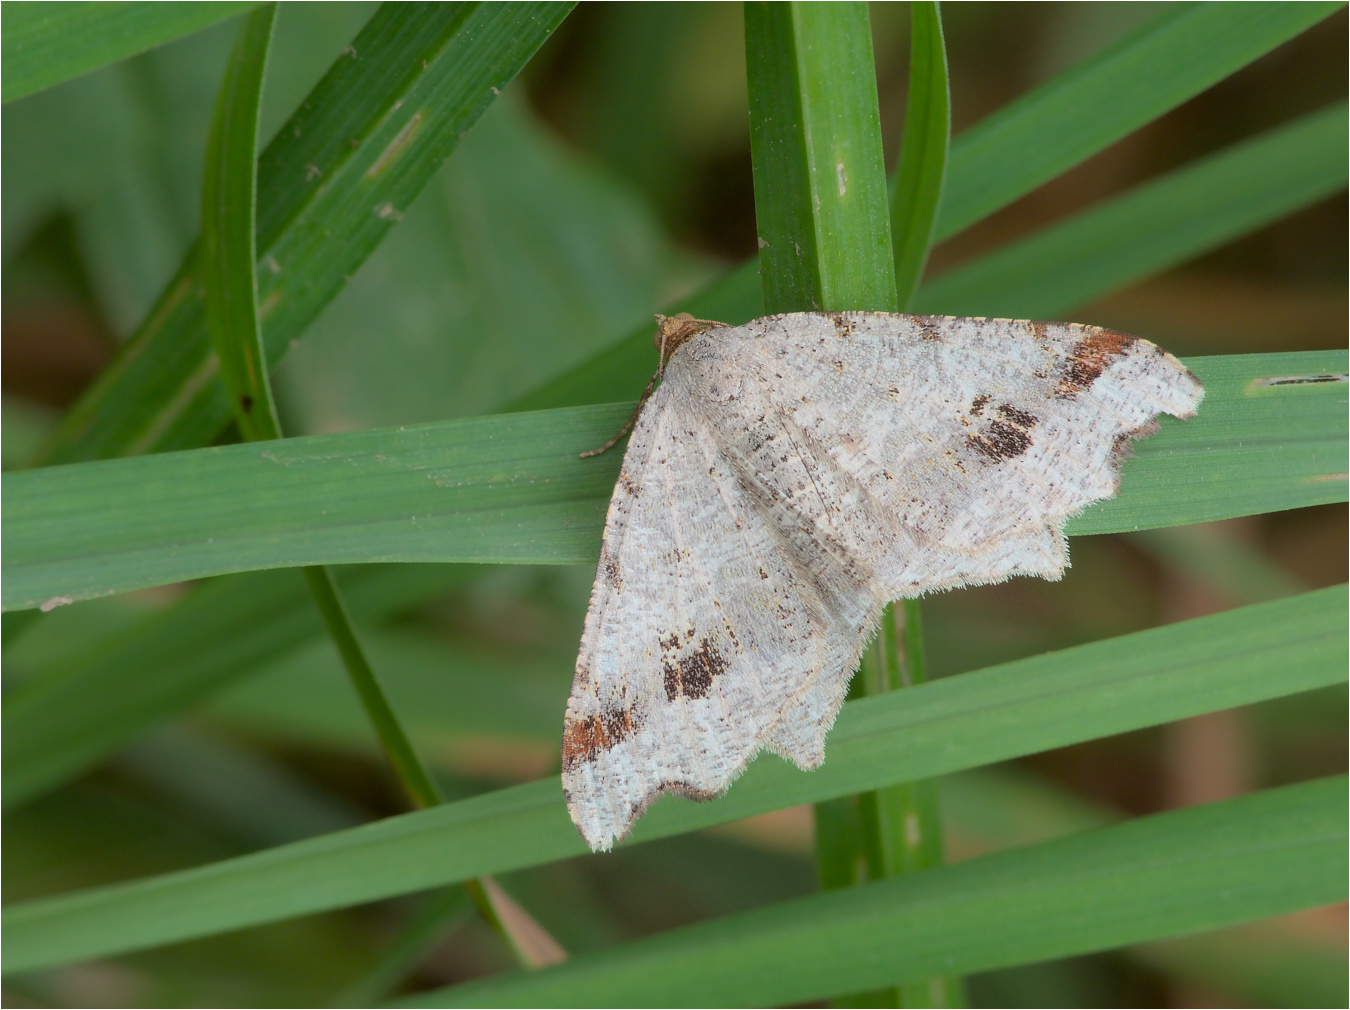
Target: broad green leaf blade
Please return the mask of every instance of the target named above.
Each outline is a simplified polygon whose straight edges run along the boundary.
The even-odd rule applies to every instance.
[[[33,2],[6,4],[0,24],[4,45],[0,60],[0,90],[6,103],[194,32],[258,6],[257,2],[113,2],[107,3]]]
[[[501,563],[573,563],[593,558],[619,459],[580,460],[577,453],[602,442],[617,429],[632,407],[609,405],[194,450],[25,471],[3,476],[6,511],[5,591],[20,590],[32,565],[45,555],[56,565],[55,580],[69,591],[43,594],[43,578],[12,598],[34,594],[35,605],[122,591],[113,585],[138,570],[146,586],[235,570],[363,561],[493,561]],[[242,505],[228,492],[241,486],[251,489],[250,501]]]
[[[389,561],[543,564],[592,563],[620,460],[615,454],[582,461],[576,453],[603,443],[628,415],[632,405],[603,405],[233,446],[7,473],[0,479],[5,499],[4,609],[14,611],[230,572],[318,564]],[[1200,415],[1187,423],[1165,419],[1163,432],[1137,445],[1137,456],[1124,462],[1121,496],[1095,506],[1069,526],[1072,533],[1101,533],[1186,523],[1345,500],[1346,385],[1344,352],[1204,357],[1186,361],[1209,389]],[[230,491],[250,487],[251,501],[242,507]]]
[[[272,3],[247,18],[222,82],[208,142],[203,187],[199,268],[202,272],[207,327],[237,425],[247,441],[282,437],[263,351],[256,301],[256,183],[255,164],[261,96],[276,9]]]
[[[916,310],[956,315],[989,315],[1013,318],[1051,318],[1104,294],[1177,265],[1344,189],[1350,168],[1346,104],[1337,104],[1272,130],[1144,184],[927,283],[919,293]]]
[[[669,836],[782,808],[980,766],[1081,741],[1343,682],[1347,664],[1345,613],[1350,600],[1344,585],[1028,659],[847,704],[829,737],[827,761],[818,772],[804,773],[773,757],[757,760],[724,798],[705,803],[663,799],[635,827],[634,843]],[[579,855],[586,847],[569,821],[558,781],[553,778],[201,868],[8,907],[3,971],[16,972],[152,946],[386,897]]]
[[[3,747],[3,807],[8,809],[75,777],[160,722],[191,707],[224,684],[259,670],[265,663],[322,634],[323,626],[304,581],[297,572],[281,570],[229,577],[204,585],[169,611],[150,618],[111,645],[100,643],[94,653],[13,692],[5,700],[0,743]],[[451,566],[364,566],[339,572],[339,583],[356,618],[366,622],[385,617],[464,581],[473,569]]]
[[[379,243],[500,90],[517,74],[570,9],[570,3],[385,4],[261,155],[258,171],[259,306],[269,366],[275,363]],[[63,422],[38,460],[46,464],[203,445],[217,434],[230,414],[207,336],[194,249],[137,334]]]
[[[854,309],[896,311],[893,261],[870,26],[865,3],[753,3],[746,6],[746,37],[756,215],[766,312]]]
[[[965,973],[1070,956],[1260,919],[1343,900],[1346,894],[1346,779],[1342,776],[1271,790],[1229,801],[1138,819],[1130,823],[848,890],[812,896],[652,937],[531,974],[518,973],[397,1000],[396,1006],[641,1006],[656,992],[667,1006],[764,1006],[807,1003],[837,994],[945,972]]]
[[[902,309],[908,309],[924,271],[942,197],[950,142],[950,90],[941,18],[937,2],[911,3],[911,45],[909,83],[905,128],[897,171],[891,186],[890,206],[897,302]]]
[[[948,190],[936,227],[939,241],[974,224],[1197,94],[1341,8],[1343,3],[1219,3],[1177,3],[1142,29],[1006,107],[956,138],[949,167]]]

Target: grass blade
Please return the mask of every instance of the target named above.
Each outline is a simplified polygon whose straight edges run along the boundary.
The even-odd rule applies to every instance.
[[[1350,599],[1342,586],[1036,657],[847,704],[830,736],[830,761],[809,775],[767,756],[755,762],[727,796],[702,805],[669,799],[657,804],[635,828],[637,843],[783,808],[974,767],[1086,740],[1343,682],[1347,664],[1345,612]],[[568,819],[556,777],[180,873],[11,906],[5,910],[5,972],[15,972],[183,940],[580,855],[585,848]]]
[[[940,971],[972,972],[1074,955],[1230,925],[1345,899],[1346,778],[1337,777],[1271,790],[1221,803],[1158,815],[1036,846],[990,855],[953,866],[790,902],[644,939],[530,976],[510,975],[398,1000],[404,1006],[642,1005],[656,991],[668,1006],[760,1006],[804,1003],[897,978],[913,981]]]
[[[248,17],[226,69],[208,141],[202,195],[202,226],[200,256],[207,327],[237,424],[246,441],[268,440],[282,437],[268,378],[256,305],[256,148],[262,89],[276,8],[270,3]]]
[[[1005,247],[973,263],[937,277],[918,292],[917,311],[961,315],[976,314],[1020,318],[1052,318],[1090,300],[1194,258],[1345,188],[1349,167],[1346,105],[1339,103],[1190,164]]]
[[[1339,4],[1254,4],[1185,5],[1081,67],[1068,72],[955,140],[938,238],[945,237],[1036,187],[1329,15]],[[314,298],[291,299],[279,317],[264,319],[271,363],[333,292],[322,285],[340,285],[378,240],[383,218],[374,224],[376,208],[406,206],[425,179],[417,180],[396,198],[373,186],[359,207],[342,208],[338,199],[325,201],[312,228],[273,235],[269,221],[289,221],[303,204],[312,168],[331,179],[335,167],[348,177],[349,154],[364,166],[373,164],[411,119],[413,106],[405,101],[402,118],[379,85],[427,57],[416,31],[435,32],[438,19],[454,21],[462,10],[438,4],[425,11],[407,3],[380,15],[354,45],[366,56],[351,68],[336,67],[266,153],[260,172],[260,243],[265,255],[272,240],[294,235],[297,244],[285,248],[286,282]],[[37,460],[52,463],[195,446],[210,440],[225,423],[229,409],[208,378],[195,277],[185,265],[116,367],[82,400]],[[459,115],[448,135],[467,129],[480,109],[463,112],[454,101],[499,88],[541,43],[526,6],[499,4],[464,23],[478,30],[483,48],[520,46],[506,73],[472,59],[432,61],[427,74],[444,77],[449,66],[471,79],[418,90],[436,91],[435,125]],[[348,262],[306,286],[315,237],[350,233],[360,242],[319,242],[352,251]],[[353,152],[309,148],[326,117],[342,137],[367,137],[377,124],[381,130]],[[736,322],[762,314],[752,302],[745,312],[695,313]],[[566,13],[541,4],[544,34]],[[639,390],[651,370],[648,356],[639,370],[644,374],[621,388]],[[605,394],[568,402],[610,399],[625,394],[610,386]],[[277,278],[263,273],[265,307]],[[421,122],[419,137],[431,133],[432,122]],[[1021,170],[1031,159],[1035,151],[1036,171]],[[508,18],[522,18],[514,36]],[[363,120],[356,114],[362,104],[371,108]],[[1105,107],[1095,100],[1103,93],[1111,99]]]
[[[1344,110],[1331,109],[1272,130],[1193,165],[1187,165],[924,284],[916,294],[915,310],[935,313],[1052,318],[1117,289],[1202,254],[1340,189],[1346,179]],[[636,393],[651,373],[650,327],[645,328],[516,405],[516,409],[534,409],[603,401]],[[742,322],[764,314],[756,262],[743,265],[689,302],[690,311],[700,317]],[[960,190],[949,174],[944,203]]]
[[[906,118],[899,164],[890,193],[897,303],[908,310],[924,271],[941,202],[950,145],[950,87],[939,3],[911,3],[911,54]],[[878,864],[873,880],[940,866],[945,862],[943,833],[937,785],[926,779],[884,787],[858,798],[864,818],[876,825]],[[869,696],[924,683],[927,679],[920,600],[889,603],[883,614],[881,630],[864,657],[861,673],[876,684],[864,688]],[[962,980],[957,975],[943,974],[901,984],[885,991],[887,1006],[962,1006],[967,1003]]]
[[[579,460],[575,454],[602,443],[627,417],[632,404],[583,407],[235,446],[7,473],[0,479],[5,501],[4,609],[24,609],[247,569],[382,561],[592,564],[619,459]],[[1101,533],[1180,524],[1345,500],[1346,385],[1344,352],[1202,357],[1186,361],[1208,387],[1205,409],[1187,424],[1168,424],[1124,463],[1122,493],[1071,522],[1070,533]],[[255,490],[251,505],[241,509],[229,492],[244,485]]]
[[[857,309],[897,311],[882,147],[868,14],[863,4],[753,3],[746,7],[746,37],[757,226],[765,312]]]
[[[306,582],[291,570],[226,577],[203,586],[165,613],[147,619],[138,628],[67,667],[50,672],[6,697],[3,712],[3,805],[6,811],[75,777],[153,726],[191,707],[230,681],[249,675],[272,660],[325,633]],[[366,622],[385,617],[465,580],[471,569],[455,566],[365,566],[339,571],[340,584],[355,616]]]
[[[1342,3],[1220,3],[1177,3],[1135,33],[1037,89],[958,136],[953,146],[946,197],[936,230],[940,242],[998,210],[1204,90],[1343,7]]]
[[[238,427],[248,442],[281,439],[281,429],[270,385],[257,312],[255,228],[256,179],[255,164],[261,93],[276,6],[271,4],[249,17],[228,65],[208,143],[204,180],[200,256],[207,326]],[[416,807],[429,807],[440,802],[436,788],[418,760],[387,701],[360,646],[333,577],[326,568],[312,565],[303,569],[310,591],[393,769]]]
[[[237,425],[248,442],[280,439],[281,429],[271,389],[258,317],[255,237],[256,147],[262,83],[276,6],[271,4],[249,17],[226,71],[207,148],[199,266],[202,271],[208,329]],[[306,566],[304,577],[369,721],[394,772],[414,807],[424,809],[441,803],[439,791],[411,745],[362,648],[331,572],[324,566]],[[529,949],[507,919],[508,908],[537,933],[543,931],[490,880],[465,882],[467,893],[488,925],[505,939],[521,964],[534,966]],[[566,956],[550,938],[546,938],[554,961]]]
[[[6,103],[197,31],[258,6],[257,2],[161,2],[103,3],[37,2],[11,5],[3,11],[3,51],[0,55],[0,90]]]
[[[498,93],[515,76],[571,8],[569,3],[385,4],[263,153],[258,170],[259,307],[269,367],[273,365],[364,261]],[[204,445],[220,431],[229,415],[227,398],[215,379],[216,365],[210,351],[194,249],[145,322],[88,393],[63,420],[37,461],[53,463]]]
[[[890,206],[897,300],[902,309],[908,310],[924,270],[942,198],[950,140],[950,90],[941,18],[937,2],[911,4],[911,42],[909,88],[904,132],[898,168],[891,185]]]

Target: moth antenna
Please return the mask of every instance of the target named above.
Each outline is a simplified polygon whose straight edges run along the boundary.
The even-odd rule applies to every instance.
[[[661,374],[659,369],[649,380],[633,412],[621,428],[612,438],[599,448],[579,453],[579,458],[587,458],[600,455],[616,445],[623,437],[629,433],[635,424],[645,404],[650,397]]]

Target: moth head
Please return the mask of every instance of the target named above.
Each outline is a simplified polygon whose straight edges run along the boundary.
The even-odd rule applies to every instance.
[[[710,329],[727,326],[727,324],[711,320],[697,319],[685,311],[674,316],[666,316],[656,313],[657,330],[653,338],[653,345],[660,352],[662,365],[684,343],[691,338]]]

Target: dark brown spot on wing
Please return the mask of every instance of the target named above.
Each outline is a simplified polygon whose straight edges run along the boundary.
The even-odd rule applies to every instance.
[[[980,416],[984,408],[990,401],[990,396],[983,394],[979,394],[972,399],[970,414],[973,416]]]
[[[942,340],[942,335],[941,328],[938,322],[930,317],[921,317],[918,326],[919,337],[924,340]]]
[[[1090,387],[1115,358],[1124,353],[1137,342],[1137,338],[1120,332],[1093,327],[1085,328],[1085,336],[1074,345],[1060,371],[1059,381],[1055,394],[1058,398],[1073,399],[1080,392]]]
[[[1024,453],[1032,444],[1030,436],[1021,429],[993,420],[981,434],[968,436],[969,443],[982,454],[994,462],[1002,462]]]
[[[1028,430],[1036,425],[1038,419],[1032,414],[1008,404],[1001,404],[997,409],[998,413],[1004,418],[1011,423]]]
[[[681,696],[693,699],[704,698],[711,689],[713,680],[727,669],[728,663],[711,640],[704,635],[699,641],[693,652],[678,658],[668,658],[663,662],[664,684],[667,699],[672,702]]]
[[[563,768],[569,770],[582,763],[593,760],[637,731],[642,723],[642,715],[634,707],[610,709],[599,714],[568,721],[565,726],[562,754]]]
[[[851,336],[855,328],[855,323],[840,313],[831,314],[831,319],[835,328],[837,336],[843,338]]]
[[[624,469],[620,469],[617,480],[618,486],[624,490],[631,497],[635,497],[639,496],[641,489],[641,485],[634,480],[631,475]]]
[[[621,590],[623,583],[622,573],[616,558],[602,554],[600,562],[600,572],[606,583],[617,593]]]
[[[980,433],[967,436],[968,443],[992,462],[1000,462],[1014,458],[1027,451],[1032,445],[1031,430],[1037,423],[1037,416],[1006,403],[998,405],[997,412],[1004,420],[990,420]]]

